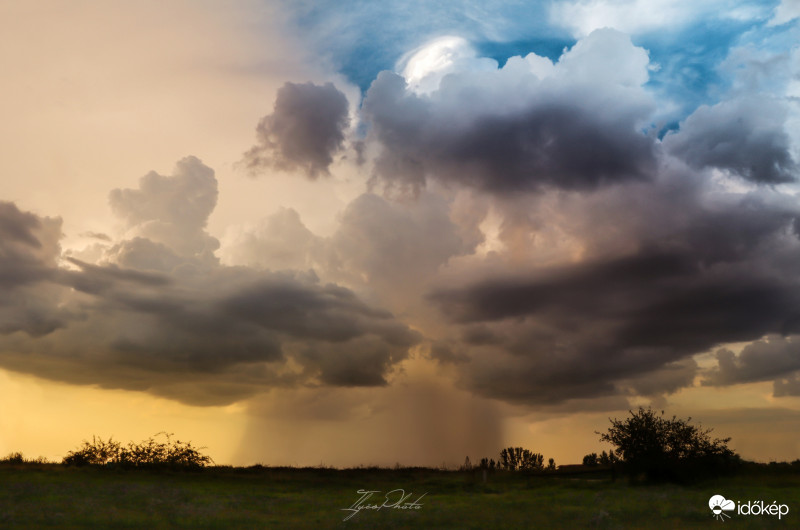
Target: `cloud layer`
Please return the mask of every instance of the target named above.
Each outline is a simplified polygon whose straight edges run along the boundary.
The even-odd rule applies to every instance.
[[[350,387],[385,385],[389,375],[420,337],[386,311],[369,306],[347,288],[321,283],[313,272],[277,272],[219,265],[213,253],[219,243],[203,229],[216,201],[217,183],[213,171],[193,156],[179,161],[172,176],[150,173],[141,179],[139,189],[115,189],[110,195],[113,210],[127,222],[129,238],[107,245],[104,258],[96,265],[69,257],[70,269],[58,265],[60,222],[20,211],[10,202],[1,205],[3,303],[0,345],[0,366],[66,382],[145,391],[195,404],[228,404],[276,386],[319,384]]]
[[[581,18],[574,29],[582,37],[554,60],[533,53],[509,58],[502,66],[459,37],[438,38],[401,60],[402,73],[385,71],[376,76],[356,110],[335,84],[287,83],[278,90],[272,113],[257,123],[257,143],[245,155],[246,166],[256,174],[276,170],[313,179],[340,170],[335,157],[353,148],[361,164],[347,165],[341,178],[365,186],[347,200],[327,235],[314,234],[290,205],[234,232],[224,247],[207,229],[219,195],[215,172],[194,156],[180,160],[171,175],[147,173],[136,188],[112,190],[109,205],[125,228],[121,237],[95,236],[91,252],[60,253],[61,221],[22,211],[12,203],[0,203],[0,366],[72,383],[141,390],[195,404],[229,404],[276,387],[385,387],[415,350],[468,392],[514,403],[562,409],[615,406],[634,396],[657,399],[693,385],[698,376],[710,387],[773,380],[776,397],[799,394],[796,337],[800,331],[800,205],[797,194],[797,101],[790,91],[794,70],[775,83],[757,81],[768,60],[744,46],[719,64],[721,74],[733,76],[713,104],[699,105],[669,128],[657,122],[679,104],[662,97],[653,86],[650,52],[617,29],[596,29]],[[607,13],[619,18],[625,5],[635,7],[631,32],[658,23],[643,15],[641,2],[615,2]],[[717,367],[702,368],[694,356],[717,350]],[[750,343],[738,356],[725,346],[734,342]],[[792,69],[798,65],[787,55],[778,62]],[[587,2],[564,5],[582,14]]]

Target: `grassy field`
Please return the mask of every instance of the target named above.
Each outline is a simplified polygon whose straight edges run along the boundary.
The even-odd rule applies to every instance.
[[[713,519],[707,500],[715,493],[740,502],[755,500],[788,505],[791,511],[779,521],[775,515],[749,516],[733,514],[724,528],[800,528],[800,476],[795,474],[742,476],[689,486],[630,484],[624,480],[612,481],[608,478],[524,476],[520,474],[494,473],[483,483],[481,472],[422,470],[211,468],[196,472],[138,471],[66,467],[52,464],[0,465],[0,528],[174,528],[456,528],[460,529],[571,528],[714,528],[721,523]],[[403,489],[409,496],[404,502],[418,501],[420,508],[403,510],[392,508],[363,510],[344,522],[352,512],[344,511],[358,501],[357,489],[381,491],[364,504],[382,504],[388,491]],[[399,493],[391,496],[393,502],[399,499]]]

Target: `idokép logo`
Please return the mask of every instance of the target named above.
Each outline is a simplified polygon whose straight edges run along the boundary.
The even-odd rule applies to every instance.
[[[724,512],[732,512],[737,515],[754,516],[776,516],[780,519],[789,513],[789,507],[785,504],[778,504],[776,500],[771,503],[766,503],[762,500],[742,502],[736,502],[726,499],[721,495],[714,495],[709,499],[708,504],[714,518],[724,522],[726,518],[730,519],[732,516]]]

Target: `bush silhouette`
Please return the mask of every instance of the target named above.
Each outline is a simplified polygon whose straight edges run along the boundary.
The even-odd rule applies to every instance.
[[[18,452],[13,452],[8,455],[2,459],[0,459],[0,463],[13,464],[22,464],[26,462],[24,458],[22,453]]]
[[[5,457],[0,460],[0,464],[11,464],[15,465],[24,464],[46,464],[50,462],[44,457],[40,456],[36,458],[25,458],[21,452],[12,452]]]
[[[100,438],[93,436],[91,443],[85,440],[80,448],[70,452],[63,458],[63,463],[67,465],[83,466],[88,465],[111,465],[127,468],[170,468],[193,469],[200,468],[212,463],[212,459],[200,452],[200,448],[193,447],[190,442],[185,443],[178,440],[173,441],[170,434],[162,432],[154,436],[165,436],[165,441],[159,441],[152,437],[137,444],[132,442],[125,447],[111,438],[106,441]]]
[[[606,433],[600,433],[600,441],[609,442],[616,446],[614,452],[621,462],[623,471],[634,477],[644,475],[651,480],[667,480],[684,482],[717,475],[730,471],[739,464],[740,458],[726,445],[731,439],[712,439],[709,435],[711,429],[704,430],[689,424],[690,418],[686,420],[678,419],[674,416],[670,419],[664,417],[664,411],[659,415],[650,408],[646,409],[640,407],[637,412],[629,411],[631,416],[624,420],[610,419],[612,425]]]

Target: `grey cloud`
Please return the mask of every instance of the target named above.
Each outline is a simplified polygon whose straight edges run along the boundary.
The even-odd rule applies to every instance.
[[[629,385],[635,394],[645,396],[656,396],[674,393],[681,389],[692,385],[698,372],[697,362],[691,358],[665,364],[660,368],[647,373],[640,377],[621,382],[622,386]]]
[[[653,106],[641,86],[647,79],[647,52],[632,45],[629,38],[613,30],[600,30],[578,43],[553,66],[547,59],[534,56],[511,58],[503,68],[492,71],[460,71],[444,76],[438,89],[428,95],[417,94],[397,74],[381,72],[368,90],[361,112],[371,126],[370,139],[383,148],[375,163],[375,177],[389,186],[419,191],[429,178],[497,193],[508,193],[554,188],[570,190],[590,190],[616,183],[650,180],[656,167],[654,140],[640,131]]]
[[[407,92],[403,78],[384,71],[371,86],[364,103],[364,113],[373,126],[372,132],[385,149],[376,162],[376,175],[390,183],[396,182],[419,190],[428,178],[436,178],[493,192],[502,193],[551,187],[573,190],[590,190],[610,183],[649,179],[655,166],[654,146],[652,140],[636,130],[631,116],[604,116],[593,109],[583,108],[559,97],[535,102],[515,113],[495,115],[487,112],[466,123],[459,123],[449,116],[450,106],[441,108],[430,99]]]
[[[28,212],[21,212],[14,203],[0,202],[0,336],[22,331],[33,337],[44,336],[64,326],[72,316],[69,310],[59,307],[60,290],[56,284],[57,280],[56,262],[60,253],[58,242],[61,236],[61,220],[41,217]]]
[[[38,281],[50,275],[60,251],[58,241],[61,236],[61,219],[42,218],[31,213],[20,211],[14,203],[0,202],[0,272],[0,288],[10,289],[25,283]]]
[[[104,233],[88,231],[90,232],[85,232],[79,235],[86,237],[94,239],[97,239],[101,241],[110,242],[112,241],[111,237]]]
[[[312,268],[323,259],[324,245],[323,239],[315,235],[304,225],[296,210],[289,208],[283,208],[265,218],[255,226],[242,229],[226,238],[226,243],[223,250],[229,261],[241,265],[278,270],[290,269],[301,270]]]
[[[369,285],[386,294],[393,293],[399,295],[409,291],[416,293],[420,282],[424,282],[453,256],[470,252],[477,242],[468,240],[459,233],[459,229],[449,216],[450,205],[442,198],[433,194],[421,194],[416,200],[405,203],[396,203],[367,192],[350,203],[342,214],[339,228],[330,241],[331,261],[330,268],[343,275],[364,275]]]
[[[179,392],[187,382],[201,380],[215,388],[227,388],[229,393],[207,398],[216,404],[227,403],[225,394],[233,400],[278,386],[304,385],[314,383],[347,386],[383,385],[395,365],[407,357],[409,348],[419,341],[419,335],[395,319],[390,313],[367,305],[348,290],[334,285],[320,285],[314,277],[307,274],[257,272],[251,269],[224,267],[187,276],[159,274],[123,269],[113,265],[94,266],[77,262],[82,269],[64,274],[62,281],[77,288],[80,295],[71,302],[81,308],[85,317],[34,341],[15,337],[0,345],[0,364],[8,368],[68,382],[86,381],[114,388],[154,391],[188,403],[205,404],[196,389],[190,395]],[[60,370],[47,370],[43,359],[29,363],[16,355],[24,351],[59,360]],[[254,368],[246,378],[239,369],[246,366]],[[292,358],[302,370],[290,369],[287,364]]]
[[[0,367],[61,381],[143,391],[198,405],[230,403],[276,387],[312,385],[359,386],[385,385],[389,375],[421,337],[387,311],[366,303],[352,291],[332,283],[322,284],[313,272],[277,272],[220,265],[212,250],[214,241],[205,231],[205,223],[216,201],[216,180],[211,170],[191,156],[179,162],[173,177],[151,173],[142,179],[139,190],[115,190],[111,197],[115,212],[128,221],[130,238],[107,246],[104,260],[92,264],[67,256],[70,268],[59,267],[60,222],[19,211],[13,204],[0,203],[0,265]]]
[[[449,363],[456,364],[468,362],[470,357],[454,349],[458,347],[443,341],[437,341],[430,345],[429,358],[441,363]]]
[[[254,174],[269,168],[303,171],[310,178],[328,174],[328,169],[333,161],[333,155],[343,147],[345,137],[344,133],[349,124],[348,103],[345,95],[332,84],[317,85],[312,83],[296,84],[287,82],[278,91],[273,113],[263,118],[256,127],[258,143],[245,154],[244,163]]]
[[[674,155],[696,168],[713,167],[730,171],[749,181],[766,184],[777,184],[796,181],[798,177],[798,166],[791,153],[789,137],[784,129],[788,111],[783,103],[773,98],[752,96],[722,102],[711,107],[703,105],[682,122],[678,131],[667,135],[663,141],[666,148]]]
[[[796,396],[800,396],[800,372],[796,372],[788,377],[775,380],[773,384],[773,394],[775,397]]]
[[[395,345],[381,337],[374,335],[364,335],[338,343],[324,342],[312,343],[306,342],[298,349],[296,357],[301,364],[319,372],[320,380],[329,385],[350,387],[363,386],[383,386],[387,384],[385,377],[392,365],[408,357],[408,346]],[[413,340],[413,335],[409,334],[407,340]]]
[[[577,262],[534,268],[511,275],[502,269],[431,291],[429,298],[456,327],[452,335],[471,360],[462,371],[464,385],[485,395],[527,403],[555,403],[569,399],[643,392],[674,392],[679,386],[691,386],[696,367],[688,358],[725,342],[753,341],[771,333],[800,333],[800,277],[796,265],[800,257],[800,242],[792,228],[800,207],[786,196],[765,190],[714,200],[702,197],[697,188],[686,186],[681,193],[661,194],[680,207],[671,216],[654,215],[645,209],[626,217],[630,234],[615,232],[617,238],[634,237],[635,242],[613,252],[589,251]],[[619,220],[595,215],[607,209],[587,209],[577,214],[585,219],[575,225],[587,237],[616,226]]]
[[[794,376],[793,372],[800,370],[800,336],[794,335],[785,336],[771,335],[760,340],[750,343],[737,355],[727,349],[721,349],[716,352],[717,366],[706,374],[703,384],[710,386],[724,386],[742,383],[775,380],[776,396],[781,390],[784,395],[792,395],[786,391],[792,388],[791,381]]]

